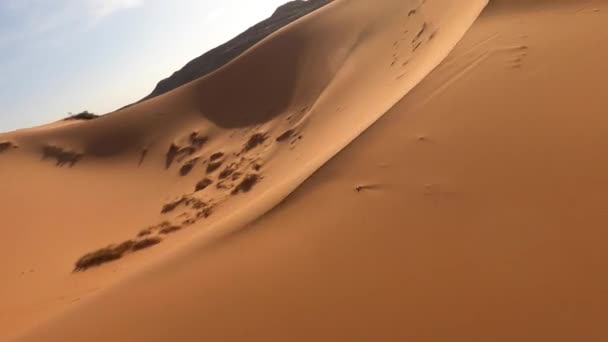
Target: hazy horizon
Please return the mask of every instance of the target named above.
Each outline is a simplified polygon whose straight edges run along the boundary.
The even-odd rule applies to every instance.
[[[254,24],[270,16],[275,9],[289,0],[262,0],[258,1],[234,0],[211,1],[207,0],[178,0],[169,2],[160,0],[58,0],[50,4],[44,0],[5,0],[0,5],[0,48],[4,52],[0,57],[0,100],[2,111],[0,115],[0,132],[42,124],[65,117],[69,111],[75,113],[87,110],[101,115],[138,100],[150,93],[158,81],[168,76],[194,58],[230,39]]]

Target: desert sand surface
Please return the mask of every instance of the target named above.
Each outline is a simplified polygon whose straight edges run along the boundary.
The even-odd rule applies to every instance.
[[[57,124],[0,135],[0,165],[3,229],[0,339],[26,341],[242,341],[402,341],[539,341],[605,341],[608,335],[604,322],[608,305],[608,260],[604,246],[608,213],[603,202],[608,186],[605,83],[608,75],[608,1],[492,1],[478,18],[485,1],[383,1],[338,0],[282,29],[218,71],[161,96],[89,122]],[[86,253],[128,240],[121,259],[77,271],[74,263]],[[139,251],[134,245],[154,236],[162,242]]]

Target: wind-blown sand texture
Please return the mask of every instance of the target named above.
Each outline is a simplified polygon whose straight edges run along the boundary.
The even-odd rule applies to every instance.
[[[608,293],[606,238],[608,215],[603,199],[608,192],[607,131],[605,84],[608,74],[608,2],[493,0],[478,19],[485,1],[338,0],[276,32],[218,71],[161,96],[89,122],[62,123],[0,135],[0,142],[11,143],[0,155],[3,231],[0,339],[16,338],[20,341],[402,341],[602,341],[608,338],[605,322]],[[103,262],[83,269],[76,263],[84,259]]]

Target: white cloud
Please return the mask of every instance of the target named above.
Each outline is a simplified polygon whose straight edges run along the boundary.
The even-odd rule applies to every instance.
[[[129,9],[137,7],[142,6],[144,1],[142,0],[87,0],[90,13],[96,17],[103,17],[111,14],[118,11]]]

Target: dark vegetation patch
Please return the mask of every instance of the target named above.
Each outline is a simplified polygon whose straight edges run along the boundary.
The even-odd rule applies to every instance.
[[[190,142],[192,146],[198,149],[202,148],[205,143],[209,140],[209,138],[205,136],[200,136],[197,132],[193,132],[190,136]]]
[[[5,142],[0,142],[0,153],[1,153],[11,148],[16,148],[18,147],[11,142],[7,141]]]
[[[240,172],[234,172],[232,175],[232,180],[238,180],[243,174]]]
[[[223,179],[227,178],[232,175],[235,171],[234,165],[231,165],[227,167],[222,171],[221,171],[218,177],[219,179]]]
[[[216,188],[220,190],[228,190],[234,188],[234,184],[231,182],[224,180],[225,181],[221,181],[216,184]]]
[[[91,113],[87,111],[83,111],[83,112],[77,114],[71,115],[63,120],[64,121],[71,121],[78,120],[87,121],[99,118],[100,116],[93,113]]]
[[[249,192],[255,185],[260,179],[260,176],[256,174],[249,174],[242,180],[232,192],[233,196],[239,193],[240,192]]]
[[[164,221],[160,223],[160,224],[146,228],[140,231],[137,236],[138,238],[149,236],[161,229],[164,228],[171,226],[171,223],[167,221]]]
[[[135,242],[131,240],[128,240],[118,245],[112,245],[84,255],[76,262],[74,271],[84,271],[92,267],[96,266],[119,259],[134,246]]]
[[[176,232],[182,229],[182,226],[172,225],[171,226],[165,227],[160,229],[159,232],[160,234],[165,235],[171,234]]]
[[[51,158],[56,160],[56,165],[59,166],[69,165],[71,167],[73,166],[83,158],[83,154],[71,151],[67,151],[62,148],[54,146],[45,146],[42,152],[43,160]]]
[[[137,236],[139,237],[143,237],[151,235],[153,233],[154,227],[150,227],[145,229],[144,229],[139,232]]]
[[[220,159],[224,156],[224,153],[222,152],[216,152],[210,156],[210,161],[213,162]]]
[[[146,148],[142,150],[138,164],[140,166],[144,163],[145,159],[146,158],[148,153],[148,149]]]
[[[206,172],[207,174],[211,173],[215,171],[221,167],[222,163],[223,162],[220,161],[216,162],[210,162],[207,167]]]
[[[288,140],[295,132],[295,130],[293,129],[289,129],[276,138],[277,143],[278,142],[282,142]]]
[[[174,211],[177,207],[186,202],[187,198],[186,197],[182,197],[182,198],[166,204],[162,207],[161,212],[163,214],[165,214]]]
[[[186,227],[189,226],[190,226],[196,223],[196,219],[190,218],[188,219],[187,219],[182,222],[182,226]]]
[[[183,165],[180,169],[180,174],[181,176],[185,176],[191,172],[191,171],[199,160],[199,158],[195,158],[191,160],[190,160]]]
[[[253,135],[252,135],[245,145],[243,150],[245,151],[243,152],[247,152],[253,149],[262,144],[267,140],[268,136],[267,134],[263,133],[257,133]]]
[[[194,209],[199,209],[207,206],[208,204],[200,199],[188,197],[189,196],[184,196],[174,201],[166,204],[162,207],[161,213],[164,214],[174,211],[178,207],[183,204],[184,206],[193,208]],[[163,228],[162,226],[159,228]]]
[[[207,218],[211,216],[213,212],[213,206],[208,206],[197,213],[197,218]]]
[[[139,251],[156,245],[164,240],[160,237],[175,233],[189,226],[194,224],[200,219],[209,217],[212,214],[214,205],[208,203],[199,199],[187,196],[183,196],[177,200],[163,206],[162,212],[165,213],[172,211],[182,204],[196,211],[195,217],[190,217],[183,221],[181,225],[173,224],[169,221],[165,221],[157,225],[146,228],[140,231],[135,239],[129,240],[117,245],[112,245],[84,255],[76,261],[75,265],[74,272],[84,271],[90,268],[120,259],[126,254]],[[179,217],[183,216],[187,217],[192,214],[184,213]]]
[[[189,206],[194,209],[199,209],[207,207],[208,205],[207,203],[196,198],[191,198],[186,201],[186,205]]]
[[[201,191],[205,189],[212,184],[213,184],[213,181],[211,179],[207,178],[204,179],[198,182],[195,188],[195,192]]]
[[[147,237],[137,240],[128,240],[120,244],[107,246],[91,253],[86,254],[77,260],[75,264],[74,272],[80,272],[85,271],[90,268],[94,267],[120,259],[125,255],[132,252],[136,252],[158,244],[163,240],[158,237]]]
[[[163,240],[161,238],[157,237],[149,237],[135,242],[132,247],[131,246],[132,251],[137,251],[148,248],[155,245],[159,244]]]
[[[179,148],[177,145],[173,144],[171,144],[168,151],[166,155],[166,169],[169,169],[178,153],[179,149]]]
[[[180,162],[186,158],[193,155],[196,152],[200,150],[203,146],[209,139],[205,136],[200,136],[195,132],[190,135],[189,139],[190,145],[184,146],[179,146],[174,143],[171,144],[166,154],[166,169],[169,169],[175,161]]]

